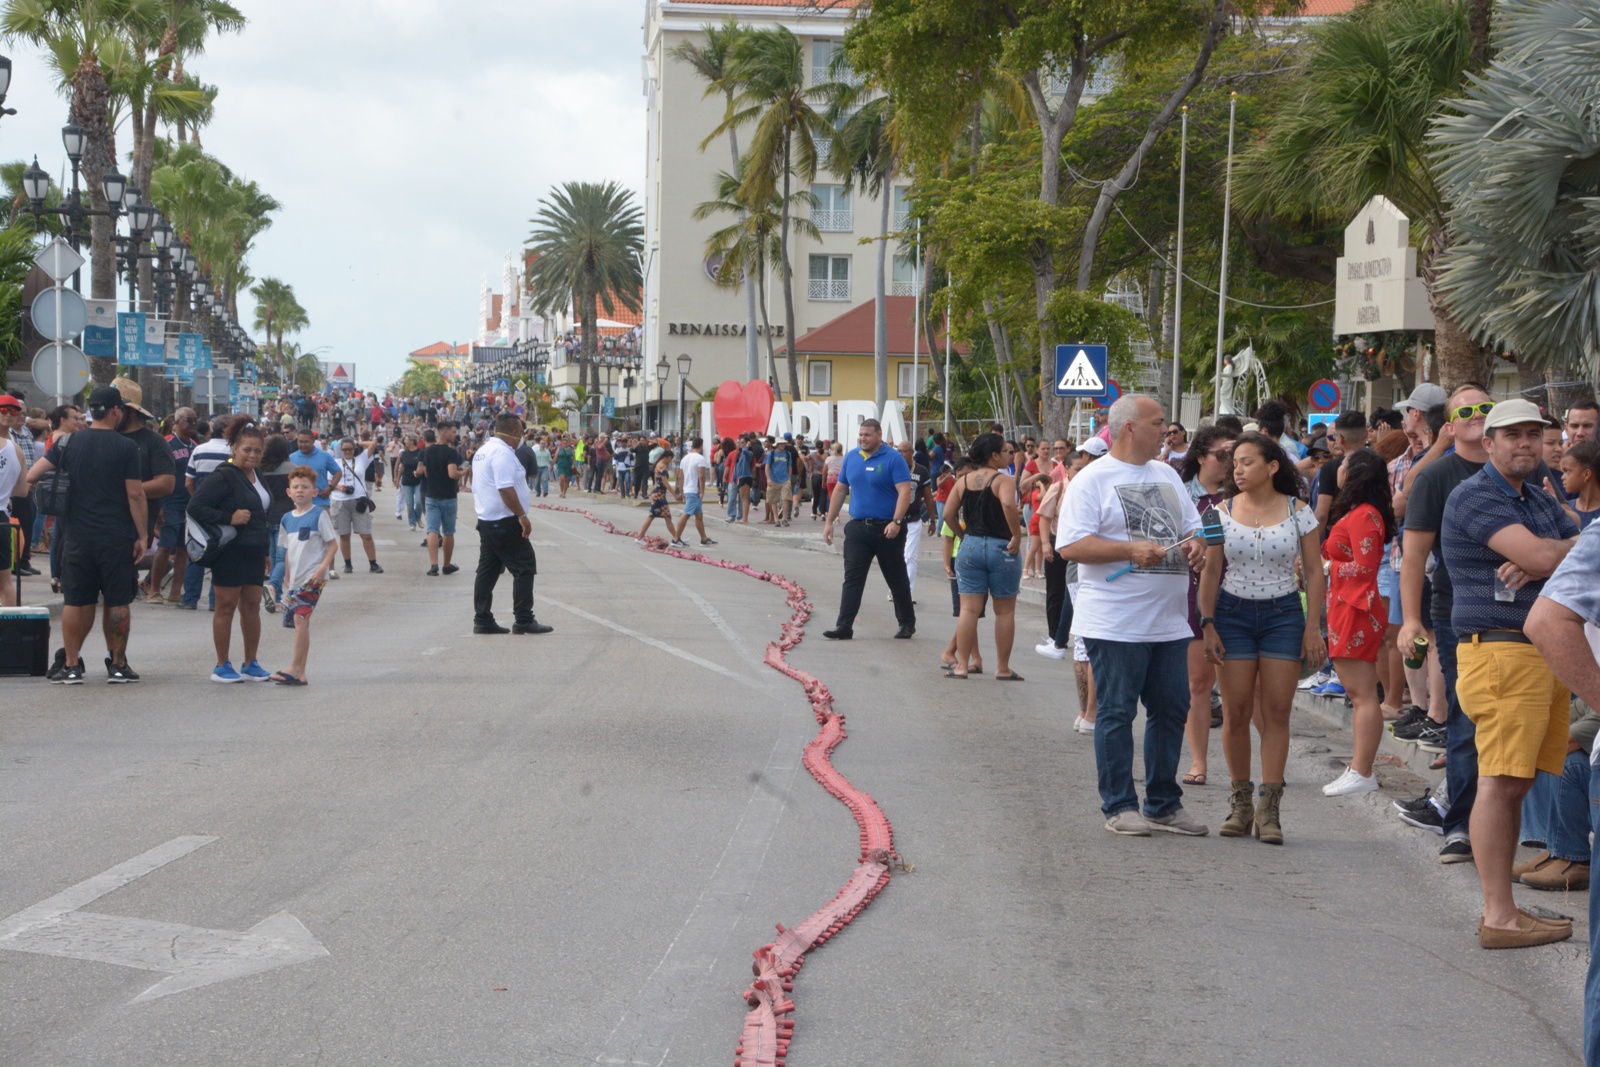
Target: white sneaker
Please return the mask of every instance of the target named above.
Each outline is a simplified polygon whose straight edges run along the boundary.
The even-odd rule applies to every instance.
[[[1075,718],[1073,729],[1080,734],[1093,734],[1095,731],[1095,722],[1088,720],[1080,715]]]
[[[1334,679],[1334,673],[1328,668],[1324,667],[1298,683],[1297,689],[1301,691],[1308,691],[1326,684]]]
[[[1347,768],[1341,776],[1323,787],[1323,795],[1332,797],[1361,794],[1376,791],[1379,787],[1375,776],[1362,776],[1351,768]]]
[[[1053,641],[1047,641],[1036,646],[1036,653],[1042,656],[1056,660],[1064,660],[1067,655],[1067,650],[1056,646]]]

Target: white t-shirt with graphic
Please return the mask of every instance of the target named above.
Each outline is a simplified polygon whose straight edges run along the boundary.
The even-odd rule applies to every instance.
[[[1091,462],[1069,482],[1060,511],[1056,540],[1057,549],[1091,536],[1114,541],[1147,541],[1171,547],[1201,525],[1199,515],[1177,472],[1160,460],[1138,465],[1125,463],[1109,455]],[[1110,564],[1081,563],[1078,569],[1081,582],[1074,604],[1074,634],[1087,638],[1124,642],[1189,640],[1187,596],[1190,567],[1182,549],[1174,547],[1156,567],[1138,567],[1110,582],[1106,579],[1127,565],[1124,561]]]

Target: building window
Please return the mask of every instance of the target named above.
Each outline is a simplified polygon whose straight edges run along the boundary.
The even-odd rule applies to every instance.
[[[893,228],[898,231],[904,231],[910,227],[910,206],[908,202],[908,186],[895,186],[893,192],[892,212],[893,216]]]
[[[929,377],[929,362],[920,360],[914,367],[909,361],[897,364],[897,397],[908,398],[926,393]],[[915,387],[913,387],[913,371],[915,371]]]
[[[812,360],[808,362],[807,395],[812,397],[831,396],[831,361]]]
[[[850,288],[850,256],[811,255],[809,261],[809,298],[813,300],[832,301],[847,301],[851,299]]]
[[[812,212],[812,219],[818,230],[825,232],[849,232],[853,230],[853,213],[849,192],[841,185],[812,185],[812,193],[815,199],[815,206]]]
[[[833,81],[837,81],[852,85],[859,85],[862,79],[859,74],[853,71],[843,60],[841,54],[843,50],[842,42],[836,39],[815,39],[812,48],[812,76],[814,86]]]
[[[890,288],[890,296],[915,296],[918,292],[918,281],[916,267],[910,258],[896,254],[892,260],[892,272]]]

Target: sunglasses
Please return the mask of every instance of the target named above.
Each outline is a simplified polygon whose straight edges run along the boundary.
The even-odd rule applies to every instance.
[[[1232,456],[1232,449],[1218,449],[1205,454],[1212,458],[1224,461],[1230,460]]]
[[[1467,405],[1455,408],[1451,412],[1451,421],[1467,420],[1477,416],[1486,416],[1495,406],[1494,402],[1490,401],[1472,405]]]

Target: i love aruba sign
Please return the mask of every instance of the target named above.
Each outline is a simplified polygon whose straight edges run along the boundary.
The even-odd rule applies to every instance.
[[[861,400],[825,401],[797,401],[787,404],[777,403],[769,384],[764,381],[740,382],[729,380],[719,384],[713,402],[702,404],[701,424],[705,438],[733,437],[749,432],[781,438],[784,433],[793,433],[810,441],[822,439],[854,443],[862,422],[869,418],[881,421],[884,438],[893,445],[909,438],[905,424],[904,405],[898,400],[888,400],[881,411],[874,402]]]

